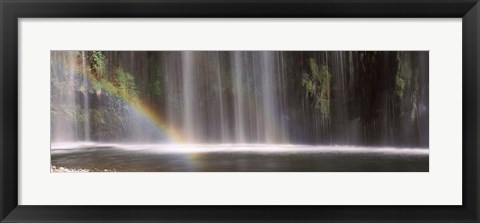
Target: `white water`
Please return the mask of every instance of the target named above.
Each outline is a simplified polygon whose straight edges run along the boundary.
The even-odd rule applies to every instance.
[[[76,75],[74,69],[77,63],[76,57],[74,52],[68,52],[61,54],[53,54],[51,59],[57,62],[53,64],[51,70],[52,74],[52,78],[56,78],[55,83],[66,83],[67,88],[62,88],[62,94],[55,94],[55,98],[52,97],[52,102],[57,101],[63,106],[53,108],[52,112],[56,112],[61,119],[52,121],[52,141],[74,141],[78,139],[77,121],[66,111],[73,112],[78,100],[76,96],[75,79]],[[58,64],[71,64],[74,66],[58,66]]]
[[[84,123],[85,121],[84,128],[84,135],[85,141],[90,141],[90,118],[89,97],[89,90],[87,73],[86,62],[85,51],[82,51],[81,55],[82,59],[82,81],[84,92],[84,110],[85,118]]]
[[[186,52],[182,52],[182,63],[183,85],[183,107],[184,105],[183,114],[183,127],[184,137],[189,141],[195,141],[196,124],[195,113],[196,98],[195,91],[196,83],[194,70],[195,62],[193,52],[189,51],[184,51]]]
[[[234,52],[233,63],[234,70],[233,74],[234,74],[233,82],[234,86],[233,86],[235,93],[234,104],[235,110],[235,137],[237,142],[245,142],[246,138],[245,127],[245,114],[244,107],[245,109],[244,98],[244,93],[243,89],[244,85],[244,78],[245,76],[243,66],[244,66],[243,59],[243,53],[238,51]]]
[[[113,147],[126,150],[139,151],[147,151],[159,153],[210,153],[214,152],[235,153],[321,153],[339,153],[362,154],[366,153],[377,154],[418,155],[429,155],[429,149],[415,148],[402,148],[402,149],[391,147],[370,147],[348,146],[337,145],[335,146],[320,146],[300,145],[278,144],[192,144],[129,144],[107,143],[101,143],[83,142],[81,143],[55,143],[51,145],[52,150],[86,149],[91,148]]]

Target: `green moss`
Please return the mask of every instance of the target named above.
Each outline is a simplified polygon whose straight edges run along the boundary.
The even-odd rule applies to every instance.
[[[91,66],[93,70],[94,73],[96,73],[97,78],[103,78],[104,74],[106,73],[107,67],[107,61],[105,56],[99,51],[93,51],[90,57]]]
[[[310,74],[303,74],[302,85],[305,89],[307,96],[313,97],[313,104],[315,108],[319,111],[323,119],[329,120],[330,116],[330,82],[331,76],[328,70],[328,66],[322,65],[318,66],[316,62],[313,58],[310,58],[309,61]]]
[[[95,90],[96,91],[97,90],[101,90],[103,88],[103,84],[102,83],[97,81],[98,82],[94,83],[92,87],[94,91]]]
[[[127,72],[122,69],[124,68],[117,68],[115,74],[116,72],[116,78],[117,84],[118,94],[123,97],[136,97],[139,95],[138,94],[135,82],[133,76]]]

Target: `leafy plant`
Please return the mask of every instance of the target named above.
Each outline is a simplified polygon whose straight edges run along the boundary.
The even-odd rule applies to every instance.
[[[328,66],[322,65],[318,66],[314,59],[310,57],[309,62],[310,74],[303,74],[302,84],[304,87],[308,96],[313,98],[313,102],[315,109],[320,110],[323,119],[330,119],[330,80],[331,76],[328,70]]]
[[[106,73],[107,63],[106,57],[99,51],[93,51],[90,58],[91,64],[93,71],[97,74],[97,78],[103,78],[104,74]]]
[[[118,94],[123,97],[136,97],[139,95],[138,94],[135,82],[133,76],[127,72],[122,69],[124,68],[117,68],[115,74],[116,72],[116,79],[118,86]]]
[[[94,89],[92,90],[98,91],[96,90],[100,90],[104,87],[103,86],[102,82],[97,81],[97,82],[94,83],[92,87]]]

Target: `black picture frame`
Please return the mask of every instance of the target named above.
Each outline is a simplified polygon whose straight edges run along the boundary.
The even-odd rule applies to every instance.
[[[110,1],[106,0],[0,0],[1,27],[0,78],[0,98],[1,102],[0,123],[0,216],[1,222],[160,222],[319,222],[373,222],[479,222],[480,187],[479,182],[479,125],[480,23],[480,5],[477,0],[291,0],[244,0],[145,0],[141,1],[129,0]],[[292,17],[403,18],[462,18],[463,38],[463,72],[462,76],[463,112],[463,205],[459,206],[261,206],[41,206],[32,206],[18,205],[18,67],[18,18],[74,18],[76,17],[98,18],[167,17],[211,17],[215,18],[238,17],[254,17],[263,18]]]

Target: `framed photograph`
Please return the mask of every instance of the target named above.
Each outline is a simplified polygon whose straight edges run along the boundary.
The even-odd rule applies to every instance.
[[[39,1],[1,1],[1,86],[0,141],[1,161],[0,210],[1,222],[108,222],[178,222],[191,221],[248,222],[307,221],[330,222],[342,221],[357,222],[479,222],[479,160],[478,125],[480,5],[477,0],[457,1],[288,1],[131,1]]]

